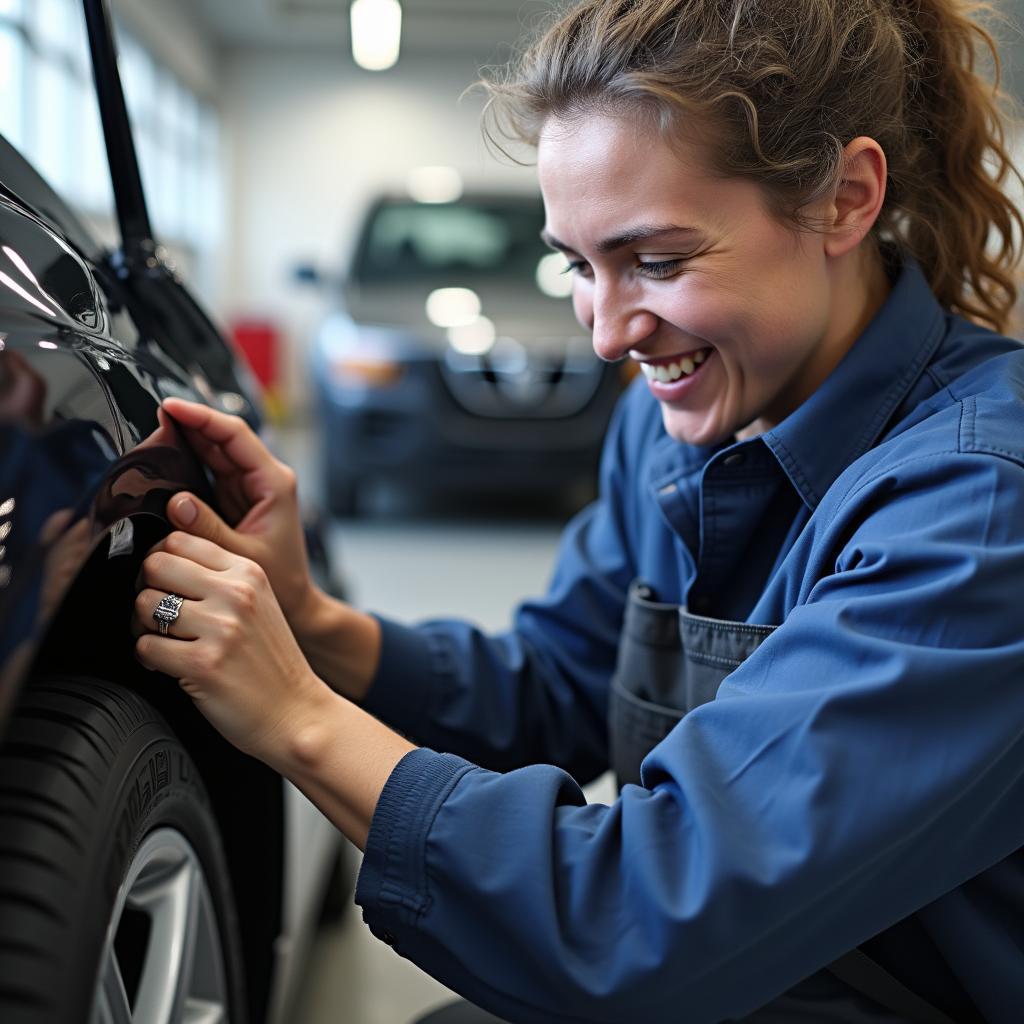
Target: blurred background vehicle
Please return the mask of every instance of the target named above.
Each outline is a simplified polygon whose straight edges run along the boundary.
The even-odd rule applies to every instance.
[[[327,506],[338,515],[356,514],[362,494],[378,480],[424,493],[551,496],[579,503],[593,494],[600,448],[610,414],[626,380],[621,367],[601,363],[572,312],[566,259],[542,244],[543,207],[536,195],[462,192],[455,172],[438,169],[434,179],[420,177],[413,185],[424,196],[382,196],[368,206],[348,267],[338,282],[325,281],[312,267],[299,268],[300,277],[327,284],[332,308],[318,328],[312,352],[312,387],[316,397],[320,464]]]

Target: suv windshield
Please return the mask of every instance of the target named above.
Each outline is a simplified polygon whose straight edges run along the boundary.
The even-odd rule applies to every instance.
[[[539,236],[545,218],[540,200],[527,197],[503,197],[485,199],[466,198],[454,203],[426,204],[409,201],[384,201],[373,207],[357,249],[352,278],[361,285],[380,285],[447,277],[499,277],[510,283],[531,284],[539,261],[549,252]]]

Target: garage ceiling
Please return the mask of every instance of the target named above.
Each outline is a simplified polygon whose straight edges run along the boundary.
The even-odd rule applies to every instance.
[[[569,5],[573,0],[403,0],[403,56],[433,58],[449,54],[469,57],[480,64],[508,57],[509,47],[523,40],[552,9]],[[221,46],[348,51],[348,0],[179,0],[193,9],[197,18]],[[1007,82],[1019,96],[1024,96],[1024,36],[1018,26],[1024,25],[1024,0],[996,0],[995,7],[1007,18],[1000,34]]]
[[[567,0],[403,0],[403,55],[414,57],[456,53],[484,60],[519,40],[555,6],[563,6]],[[335,49],[348,47],[348,0],[188,0],[200,20],[221,44],[232,47]]]

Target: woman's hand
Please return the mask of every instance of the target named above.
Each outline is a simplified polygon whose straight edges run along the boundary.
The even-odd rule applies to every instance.
[[[141,574],[143,587],[136,599],[132,628],[137,637],[136,654],[143,665],[176,678],[207,719],[236,747],[265,761],[279,761],[295,738],[317,719],[324,704],[334,695],[312,670],[299,649],[262,568],[253,561],[230,552],[205,539],[175,531],[145,560]],[[168,592],[185,599],[166,636],[159,634],[153,611]]]
[[[218,502],[227,517],[227,522],[194,495],[184,491],[174,496],[167,506],[172,525],[262,566],[286,618],[293,626],[307,615],[321,594],[315,586],[310,575],[297,497],[296,478],[293,470],[276,459],[243,420],[183,399],[165,399],[162,408],[175,420],[194,449],[214,474]]]
[[[138,659],[147,667],[177,678],[205,717],[238,749],[259,758],[290,779],[359,847],[363,849],[380,795],[397,762],[414,746],[336,693],[316,676],[299,649],[261,567],[202,538],[175,531],[145,559],[132,625]],[[166,635],[160,635],[152,612],[169,592],[185,599]]]
[[[340,693],[353,700],[361,700],[371,684],[380,656],[380,627],[375,619],[331,598],[314,585],[310,575],[298,506],[294,471],[274,458],[243,420],[181,399],[166,399],[162,408],[176,421],[215,476],[218,501],[234,526],[229,525],[201,500],[186,491],[175,495],[168,503],[168,516],[175,527],[258,564],[264,569],[290,628],[318,676]]]

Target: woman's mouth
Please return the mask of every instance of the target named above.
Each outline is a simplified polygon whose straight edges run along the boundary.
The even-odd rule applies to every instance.
[[[709,358],[713,357],[714,348],[706,347],[681,355],[675,355],[654,360],[640,361],[640,366],[655,397],[660,400],[671,401],[679,398],[688,391],[702,374]]]

